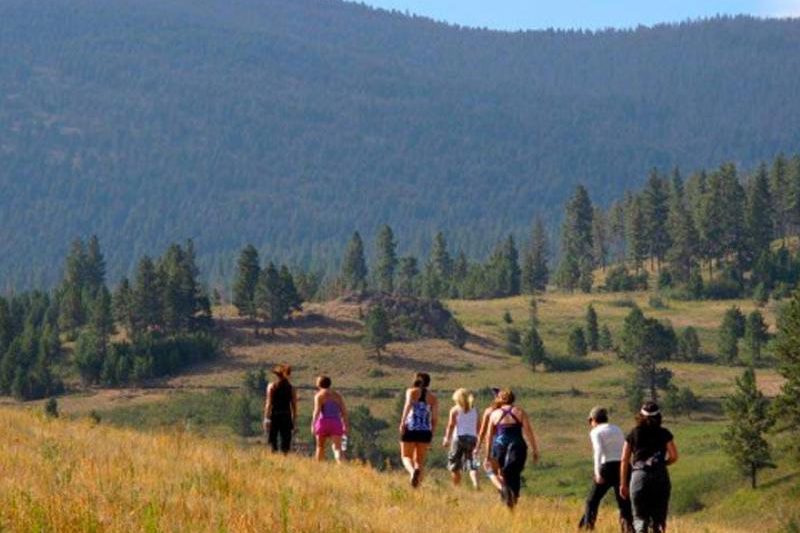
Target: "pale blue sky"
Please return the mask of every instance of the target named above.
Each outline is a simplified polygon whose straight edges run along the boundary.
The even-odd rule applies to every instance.
[[[747,14],[768,17],[800,16],[800,0],[568,0],[552,1],[530,0],[363,0],[367,5],[410,12],[457,24],[506,30],[554,28],[580,28],[631,27],[641,24],[650,25],[661,22],[673,22],[722,14]]]

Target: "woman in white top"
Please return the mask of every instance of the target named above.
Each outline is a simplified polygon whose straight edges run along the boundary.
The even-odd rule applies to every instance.
[[[448,468],[451,472],[454,485],[459,485],[461,478],[461,470],[468,470],[474,488],[478,489],[478,472],[477,461],[475,457],[478,431],[480,422],[477,410],[474,405],[474,395],[466,389],[461,388],[455,391],[452,398],[455,404],[450,410],[448,423],[443,442],[445,448],[450,447],[448,458]]]

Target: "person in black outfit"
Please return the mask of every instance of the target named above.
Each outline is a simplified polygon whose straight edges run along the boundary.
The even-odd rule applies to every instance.
[[[264,415],[264,430],[268,436],[268,441],[274,453],[280,450],[283,454],[290,452],[293,432],[296,426],[297,406],[297,398],[296,391],[289,381],[291,373],[291,367],[287,365],[278,365],[271,371],[277,376],[277,381],[269,384],[267,388]]]
[[[666,528],[671,485],[667,467],[678,460],[678,452],[671,432],[662,427],[662,419],[658,405],[653,402],[647,402],[642,407],[636,418],[636,426],[627,436],[623,449],[621,469],[621,493],[623,497],[631,499],[633,514],[633,524],[636,533],[664,533]],[[632,468],[632,474],[627,477]]]

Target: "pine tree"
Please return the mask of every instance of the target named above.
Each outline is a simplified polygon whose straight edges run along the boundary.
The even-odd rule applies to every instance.
[[[587,346],[590,351],[599,351],[599,329],[597,313],[591,304],[587,307],[586,318],[586,336]]]
[[[534,224],[528,251],[525,257],[524,266],[522,274],[522,288],[525,293],[532,294],[545,291],[549,279],[548,256],[548,245],[546,231],[541,218],[537,217]]]
[[[796,456],[800,459],[800,414],[800,292],[795,292],[791,300],[782,313],[775,348],[775,353],[780,363],[779,372],[785,381],[776,402],[776,412],[780,413],[780,425],[778,429],[782,432],[790,432]]]
[[[691,326],[687,326],[682,332],[678,341],[678,359],[685,361],[698,361],[700,357],[700,342],[699,337],[695,328]]]
[[[377,261],[375,271],[377,286],[378,290],[388,293],[394,292],[394,282],[395,272],[398,262],[396,252],[396,246],[392,229],[387,225],[383,225],[379,231],[376,244],[377,254]]]
[[[769,179],[766,165],[762,164],[748,183],[746,215],[746,223],[750,254],[747,264],[751,265],[762,256],[769,253],[771,244],[775,231],[773,224],[775,217],[773,210],[773,202],[769,188]]]
[[[591,289],[591,281],[586,278],[591,272],[591,268],[594,264],[593,254],[594,244],[592,232],[593,216],[594,211],[587,191],[582,185],[578,185],[575,192],[565,207],[565,214],[562,232],[562,260],[559,266],[558,280],[561,287],[571,291],[578,287]]]
[[[87,302],[84,302],[83,295],[86,284],[86,271],[87,255],[85,246],[82,240],[76,239],[71,245],[69,254],[66,259],[64,277],[59,291],[60,297],[60,309],[59,324],[62,331],[71,332],[85,324],[87,317]]]
[[[794,236],[800,233],[800,154],[796,154],[791,159],[788,166],[787,184],[789,197],[787,203],[788,214],[787,219],[789,230]]]
[[[380,305],[376,305],[370,308],[365,318],[365,326],[363,340],[363,345],[367,348],[375,351],[377,357],[380,358],[381,353],[392,340],[388,316],[384,308]]]
[[[594,207],[592,223],[593,249],[593,257],[595,266],[599,266],[604,273],[607,265],[609,249],[609,236],[608,221],[605,213],[600,207]]]
[[[674,332],[670,326],[663,324],[655,319],[645,317],[639,308],[634,308],[625,318],[622,331],[620,335],[620,356],[629,363],[633,364],[636,370],[636,379],[639,386],[649,390],[650,399],[657,402],[658,396],[658,389],[666,390],[670,387],[671,373],[668,369],[657,366],[662,362],[669,360],[675,353],[677,349],[677,340]]]
[[[646,234],[645,221],[641,198],[637,196],[630,196],[626,206],[626,236],[628,259],[632,262],[637,273],[641,270],[643,263],[647,256],[648,248],[648,244],[646,240]]]
[[[648,253],[652,262],[654,258],[658,267],[659,267],[671,245],[667,224],[669,212],[669,196],[667,183],[654,168],[650,174],[643,193],[642,211],[644,216],[644,238],[648,245]]]
[[[149,256],[144,256],[139,262],[137,269],[135,283],[133,291],[133,319],[135,332],[142,332],[163,326],[160,282],[155,265]]]
[[[366,290],[366,283],[368,271],[365,259],[363,242],[359,233],[356,231],[353,235],[346,250],[342,265],[342,281],[346,290],[358,292]]]
[[[697,253],[698,237],[693,217],[686,204],[682,179],[677,169],[673,175],[670,191],[670,205],[668,221],[667,225],[671,244],[666,257],[670,264],[670,269],[677,282],[687,282],[695,265],[695,258]]]
[[[419,274],[418,263],[416,258],[412,256],[406,256],[399,260],[398,270],[397,289],[398,294],[405,296],[411,296],[417,294],[417,283]]]
[[[600,332],[599,339],[599,349],[603,351],[609,351],[613,349],[613,338],[610,330],[607,325],[603,325]]]
[[[703,196],[700,203],[700,212],[697,220],[700,239],[700,253],[707,261],[709,277],[713,277],[713,267],[714,261],[722,257],[724,250],[723,245],[725,238],[725,228],[726,210],[723,178],[719,172],[715,172],[709,177],[707,185],[707,191]]]
[[[509,235],[505,241],[502,250],[502,262],[504,270],[507,272],[507,285],[505,292],[507,296],[515,296],[520,294],[521,288],[521,270],[519,264],[519,254],[513,236]]]
[[[608,217],[610,244],[612,256],[617,263],[622,263],[626,257],[626,213],[624,201],[616,201],[611,204],[608,213]]]
[[[588,353],[588,349],[583,329],[579,326],[574,326],[571,330],[569,335],[567,349],[569,355],[581,357],[585,357]]]
[[[439,232],[435,235],[431,250],[430,257],[425,267],[424,282],[424,292],[427,297],[436,299],[447,295],[450,291],[453,263],[447,247],[447,243],[443,233]]]
[[[133,334],[134,326],[133,301],[133,292],[127,278],[123,278],[119,284],[112,298],[112,305],[114,320],[119,324],[126,329],[129,334]]]
[[[535,326],[531,324],[522,339],[521,348],[523,360],[530,366],[532,371],[535,372],[538,365],[546,363],[546,352],[544,344]]]
[[[254,301],[256,288],[261,271],[259,263],[259,256],[256,249],[253,245],[249,244],[241,251],[237,264],[237,271],[233,288],[233,303],[237,310],[240,316],[245,316],[251,319],[255,319],[257,312]]]
[[[258,316],[270,329],[274,337],[276,327],[283,324],[289,311],[289,307],[284,297],[280,275],[274,264],[270,262],[260,273],[259,280],[256,288],[254,301],[257,310]]]
[[[98,237],[96,235],[92,235],[88,242],[86,250],[86,256],[84,268],[84,282],[92,297],[105,285],[106,267],[105,260],[101,250]]]
[[[771,168],[769,177],[770,183],[770,192],[773,203],[772,213],[774,217],[775,238],[786,240],[791,207],[790,202],[791,196],[789,188],[788,166],[788,162],[783,154],[779,154],[775,159]]]
[[[718,332],[718,349],[721,359],[729,364],[735,363],[738,358],[738,342],[740,325],[734,310],[738,313],[738,309],[734,308],[725,313],[723,320]]]
[[[757,387],[755,373],[752,368],[747,368],[741,377],[736,379],[736,391],[726,398],[724,405],[726,414],[732,420],[722,438],[723,448],[738,468],[750,477],[753,490],[757,487],[757,474],[760,469],[773,466],[769,444],[764,437],[775,423],[769,412],[769,402]]]
[[[293,277],[289,269],[286,265],[282,265],[279,273],[280,287],[280,294],[284,309],[286,310],[287,316],[291,316],[291,313],[301,311],[302,307],[303,301],[295,285]]]
[[[746,322],[744,336],[744,342],[745,352],[751,364],[760,363],[762,347],[768,341],[768,325],[764,322],[763,315],[757,310],[755,310],[748,315]]]
[[[721,259],[728,258],[730,264],[736,268],[742,268],[746,263],[748,256],[752,257],[752,253],[749,249],[749,240],[745,223],[746,201],[746,195],[737,174],[737,169],[733,163],[722,164],[719,173],[722,181],[723,201],[723,213],[722,226]]]

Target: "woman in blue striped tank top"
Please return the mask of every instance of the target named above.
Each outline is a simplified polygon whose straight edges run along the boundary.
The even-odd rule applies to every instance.
[[[420,483],[426,455],[433,437],[438,418],[438,402],[436,396],[427,390],[430,384],[430,376],[426,373],[417,373],[412,387],[406,390],[404,406],[399,427],[401,439],[401,456],[402,464],[409,474],[411,486],[416,488]]]

